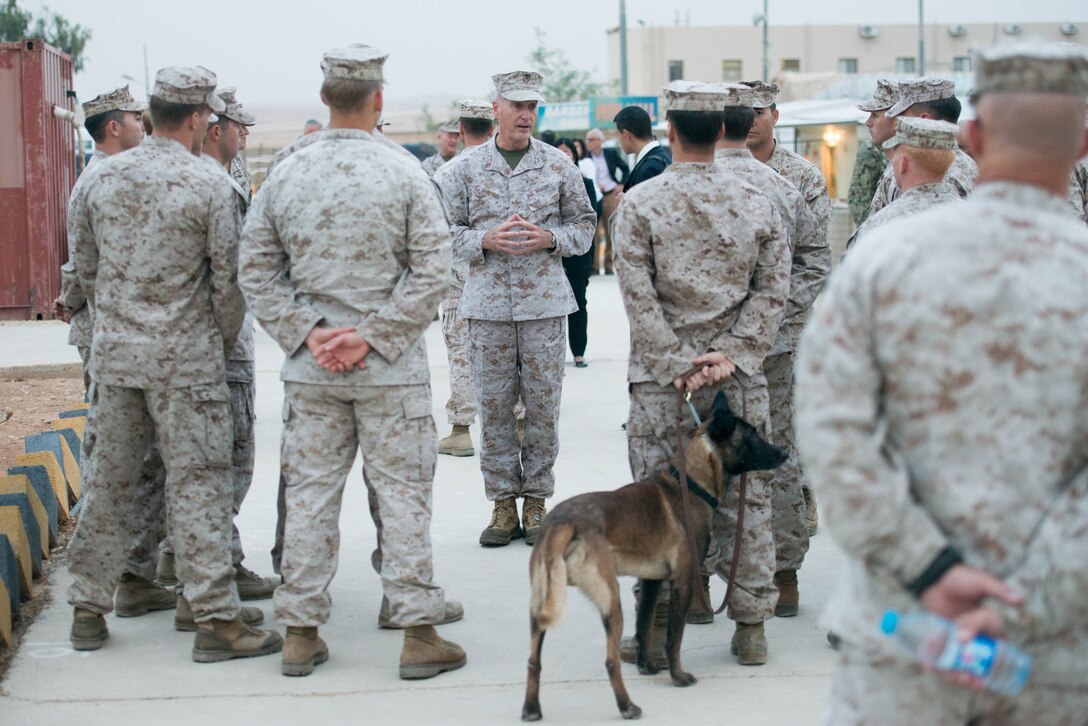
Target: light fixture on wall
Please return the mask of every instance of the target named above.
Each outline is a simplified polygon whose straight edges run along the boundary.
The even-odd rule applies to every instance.
[[[825,130],[822,136],[824,143],[829,147],[833,149],[843,140],[844,135],[841,130],[834,126],[828,126]]]

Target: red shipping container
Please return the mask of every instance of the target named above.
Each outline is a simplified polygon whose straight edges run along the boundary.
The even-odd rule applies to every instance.
[[[0,319],[30,320],[52,318],[52,302],[60,291],[60,267],[67,259],[66,211],[69,195],[77,175],[78,135],[70,123],[54,116],[53,107],[75,110],[71,57],[40,40],[0,43]]]

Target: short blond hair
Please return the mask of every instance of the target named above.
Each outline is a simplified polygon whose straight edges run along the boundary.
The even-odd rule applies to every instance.
[[[357,112],[363,108],[371,96],[382,89],[382,81],[376,81],[338,78],[324,79],[321,88],[321,93],[330,108],[344,112]]]

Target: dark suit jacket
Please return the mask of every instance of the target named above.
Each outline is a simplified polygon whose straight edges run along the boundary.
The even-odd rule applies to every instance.
[[[650,150],[634,167],[624,186],[625,192],[642,182],[661,174],[672,162],[671,153],[667,147],[659,146]]]
[[[623,184],[626,179],[630,176],[630,169],[619,149],[611,147],[605,147],[602,150],[609,174],[613,180],[618,184]],[[617,176],[617,170],[623,172]]]

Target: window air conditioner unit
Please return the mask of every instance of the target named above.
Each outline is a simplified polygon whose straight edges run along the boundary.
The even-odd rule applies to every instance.
[[[1009,35],[1017,35],[1021,34],[1022,30],[1020,25],[1015,24],[1008,24],[1003,27],[1004,34]]]
[[[859,37],[866,39],[871,39],[879,37],[879,28],[872,25],[863,25],[859,27]]]
[[[1063,23],[1060,27],[1060,31],[1062,35],[1068,36],[1072,36],[1078,34],[1078,28],[1075,24],[1071,23]]]
[[[948,32],[949,36],[954,37],[964,37],[967,33],[967,29],[962,25],[953,25],[948,28]]]

